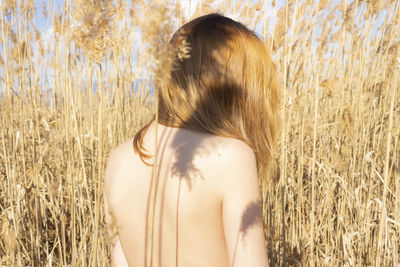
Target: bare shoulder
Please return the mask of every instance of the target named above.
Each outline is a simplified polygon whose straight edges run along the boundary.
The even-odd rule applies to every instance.
[[[215,136],[210,138],[205,145],[211,148],[212,152],[208,158],[208,162],[211,168],[215,170],[216,177],[218,177],[218,181],[225,192],[228,187],[235,186],[244,186],[247,184],[253,184],[258,183],[257,167],[255,155],[252,149],[244,142],[238,139]]]
[[[105,175],[104,182],[104,187],[106,195],[110,196],[112,190],[117,181],[122,179],[126,174],[126,172],[132,165],[136,156],[133,149],[132,143],[132,139],[120,145],[111,152],[108,158]]]
[[[229,166],[231,171],[237,171],[238,168],[242,168],[244,166],[250,167],[254,167],[255,161],[255,155],[253,151],[250,146],[249,146],[244,142],[240,140],[232,138],[220,137],[216,136],[215,138],[216,142],[210,142],[210,144],[214,144],[215,150],[215,154],[219,157],[218,163],[221,164],[221,167],[225,167]]]
[[[131,139],[126,142],[122,144],[121,144],[113,150],[110,154],[107,162],[107,166],[110,167],[107,171],[113,171],[119,167],[122,167],[123,165],[128,163],[128,162],[133,160],[135,156],[133,148],[133,140]]]
[[[259,188],[259,183],[256,160],[254,153],[250,147],[243,142],[236,140],[231,140],[224,148],[221,163],[225,168],[221,168],[221,190],[223,198],[222,201],[222,211],[223,225],[228,253],[232,266],[268,266],[268,263],[266,254],[262,220],[261,200]]]
[[[220,137],[216,137],[218,140],[217,152],[221,155],[221,160],[227,162],[225,163],[230,163],[236,161],[247,163],[255,160],[255,155],[252,149],[244,142],[240,140],[233,138]]]
[[[133,139],[129,139],[128,141],[119,145],[110,153],[109,160],[114,161],[116,160],[119,161],[121,160],[133,152]]]

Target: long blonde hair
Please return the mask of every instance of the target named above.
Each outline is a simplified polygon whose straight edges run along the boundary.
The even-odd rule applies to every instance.
[[[241,140],[250,146],[255,153],[259,171],[266,168],[270,161],[279,128],[278,120],[279,90],[274,66],[268,48],[255,34],[240,23],[218,14],[210,14],[195,19],[182,26],[174,35],[169,44],[169,51],[173,51],[171,67],[156,74],[159,108],[158,115],[160,124],[172,127],[178,127],[215,135],[234,138]],[[134,137],[134,150],[141,156],[142,160],[150,157],[143,146],[143,137],[151,122],[141,129]],[[187,45],[187,56],[182,56],[182,43]]]

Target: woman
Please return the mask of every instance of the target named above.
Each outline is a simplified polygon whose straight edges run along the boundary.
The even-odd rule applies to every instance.
[[[159,91],[158,123],[154,119],[139,131],[133,139],[119,146],[110,156],[105,177],[105,205],[106,221],[110,232],[116,232],[111,236],[112,256],[115,266],[268,266],[262,220],[258,177],[263,174],[270,160],[277,132],[278,93],[274,68],[267,48],[254,33],[241,24],[218,14],[210,14],[191,21],[180,28],[168,44],[172,54],[171,67],[158,74],[156,87]]]

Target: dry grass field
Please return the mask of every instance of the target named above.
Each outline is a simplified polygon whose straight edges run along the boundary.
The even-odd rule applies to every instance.
[[[368,0],[327,1],[287,0],[277,13],[277,22],[272,32],[268,31],[269,23],[262,15],[271,6],[261,1],[201,1],[194,14],[188,16],[184,1],[161,0],[109,0],[67,0],[59,11],[52,0],[41,1],[25,0],[0,0],[0,266],[110,266],[109,252],[104,230],[102,186],[105,162],[112,149],[129,138],[151,117],[154,108],[149,84],[137,79],[150,77],[163,46],[177,27],[192,17],[215,11],[231,15],[257,31],[270,47],[278,69],[282,86],[282,133],[273,163],[274,169],[268,177],[261,177],[265,231],[271,265],[316,266],[400,266],[400,10],[398,1]],[[47,18],[53,30],[44,32],[37,29],[32,21],[39,12]],[[283,1],[272,1],[273,6]]]

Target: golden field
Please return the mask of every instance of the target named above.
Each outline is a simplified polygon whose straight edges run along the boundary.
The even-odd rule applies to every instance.
[[[67,0],[59,10],[53,1],[1,0],[0,47],[0,266],[110,266],[109,251],[104,230],[103,197],[102,192],[105,163],[111,150],[129,138],[151,118],[154,108],[148,80],[156,65],[164,44],[179,25],[193,17],[212,12],[228,14],[253,29],[270,47],[279,72],[282,89],[282,132],[272,164],[273,170],[268,177],[260,177],[268,254],[271,265],[316,266],[398,266],[400,262],[400,12],[398,1],[367,0],[329,1],[269,1],[278,10],[274,30],[268,30],[270,21],[264,15],[272,6],[261,1],[202,1],[191,15],[184,1],[160,0],[141,1]],[[50,30],[44,32],[35,27],[34,18],[39,14],[48,19]]]

